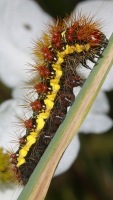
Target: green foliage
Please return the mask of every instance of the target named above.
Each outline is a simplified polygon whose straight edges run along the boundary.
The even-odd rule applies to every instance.
[[[10,166],[10,157],[8,153],[4,153],[3,149],[1,147],[0,150],[0,183],[4,183],[11,182],[13,178],[13,174],[12,170]]]

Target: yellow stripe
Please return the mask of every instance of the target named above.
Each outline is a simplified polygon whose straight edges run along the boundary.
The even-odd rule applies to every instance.
[[[88,51],[90,48],[90,43],[83,45],[76,44],[71,46],[67,45],[66,46],[65,50],[62,52],[57,52],[57,56],[58,58],[55,64],[52,64],[53,69],[55,70],[56,74],[55,78],[50,80],[50,84],[52,87],[52,93],[46,95],[46,99],[44,99],[44,102],[46,106],[46,110],[41,112],[37,117],[36,121],[37,125],[35,130],[30,132],[26,139],[27,141],[25,145],[19,150],[19,155],[17,159],[18,163],[17,162],[17,167],[18,167],[25,163],[25,158],[28,152],[32,145],[36,142],[36,138],[37,138],[40,132],[43,128],[45,124],[45,120],[49,117],[51,109],[53,108],[54,104],[54,102],[56,95],[58,92],[60,88],[59,82],[62,75],[62,70],[61,65],[64,61],[64,57],[69,54],[71,54],[74,52],[80,53],[85,50],[86,51]],[[62,38],[63,36],[65,40],[65,31],[62,32]]]
[[[41,117],[40,118],[40,114],[36,120],[37,125],[36,130],[38,131],[42,129],[44,127],[45,123],[44,119]]]
[[[51,101],[55,101],[54,100],[56,96],[56,93],[48,95],[47,94],[47,98],[51,100]]]
[[[26,162],[25,159],[26,158],[18,158],[20,157],[17,158],[18,164],[17,162],[17,167],[19,167]]]
[[[44,112],[39,114],[38,117],[42,118],[43,119],[47,119],[49,117],[50,113],[50,111],[46,111]],[[47,96],[49,96],[48,94]]]

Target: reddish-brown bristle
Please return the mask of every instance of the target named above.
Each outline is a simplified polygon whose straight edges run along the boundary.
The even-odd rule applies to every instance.
[[[66,38],[69,42],[73,42],[73,36],[75,32],[75,30],[74,26],[72,26],[68,28],[66,32]]]
[[[16,165],[17,164],[17,160],[16,159],[12,159],[11,162],[12,164]]]
[[[18,173],[15,174],[17,180],[19,181],[17,182],[21,182],[21,175]]]
[[[18,171],[18,168],[15,166],[13,167],[13,171],[16,175]]]
[[[32,119],[27,119],[29,120],[24,121],[25,128],[31,129],[33,125]]]
[[[37,84],[34,86],[34,87],[39,94],[46,92],[47,92],[48,88],[45,84],[41,83]]]
[[[48,27],[48,32],[51,36],[55,35],[59,35],[57,34],[59,33],[68,26],[66,24],[65,22],[66,21],[58,18],[56,21],[55,19],[51,25],[49,22],[47,29]]]
[[[98,46],[100,43],[101,39],[101,35],[99,31],[97,30],[94,31],[89,35],[90,41],[91,46]]]
[[[39,66],[38,69],[39,72],[41,77],[48,77],[50,75],[50,71],[47,67],[43,66]]]
[[[26,141],[25,140],[22,136],[20,139],[19,137],[19,144],[25,144]]]
[[[12,153],[10,156],[10,158],[15,159],[17,157],[16,154],[17,153]]]
[[[69,34],[74,34],[75,30],[74,26],[70,26],[72,27],[68,28],[68,30],[67,30]]]
[[[17,162],[17,157],[16,153],[12,153],[10,156],[11,160],[11,163],[15,165]]]
[[[30,103],[30,107],[31,106],[33,111],[36,110],[38,111],[42,109],[42,102],[41,104],[40,100],[36,100],[36,101]]]
[[[61,33],[57,31],[56,30],[53,34],[52,41],[54,47],[59,48],[61,45]]]
[[[53,57],[53,55],[49,48],[48,47],[44,47],[40,50],[42,50],[44,58],[45,59],[49,61],[52,61]]]

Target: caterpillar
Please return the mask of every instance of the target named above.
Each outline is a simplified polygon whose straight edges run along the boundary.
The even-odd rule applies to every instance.
[[[77,18],[71,17],[70,23],[68,17],[64,19],[57,19],[54,24],[50,24],[48,28],[48,32],[43,34],[42,39],[36,42],[33,52],[35,56],[35,64],[33,67],[36,73],[40,75],[39,79],[35,81],[33,88],[38,95],[38,96],[35,100],[30,102],[29,105],[33,112],[33,115],[28,119],[23,122],[24,126],[26,130],[26,134],[23,137],[19,138],[19,146],[18,150],[10,154],[11,160],[11,164],[15,175],[17,179],[22,185],[26,185],[32,173],[36,166],[55,134],[58,128],[61,124],[65,118],[67,113],[67,108],[72,105],[76,98],[73,92],[73,88],[78,86],[82,87],[86,79],[77,74],[77,69],[81,63],[82,66],[91,70],[88,64],[88,60],[92,62],[92,63],[96,63],[108,43],[108,40],[105,35],[101,32],[99,23],[94,21],[92,17],[81,15]]]

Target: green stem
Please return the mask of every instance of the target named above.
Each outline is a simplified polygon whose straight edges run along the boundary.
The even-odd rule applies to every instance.
[[[17,200],[35,200],[35,199],[39,200],[43,200],[45,197],[52,178],[54,172],[58,164],[58,163],[67,147],[75,135],[78,131],[81,125],[92,105],[110,69],[113,63],[113,35],[112,35],[109,41],[109,43],[103,54],[103,57],[99,59],[99,61],[90,74],[88,78],[76,99],[75,103],[73,105],[69,111],[63,123],[59,128],[55,136],[48,147],[37,166],[34,171],[28,183],[25,187],[20,196]]]

